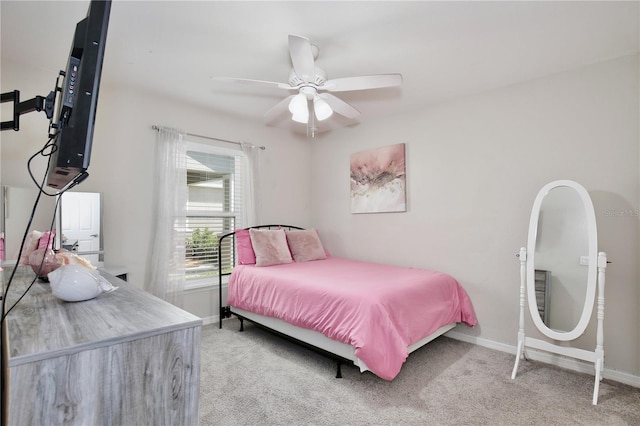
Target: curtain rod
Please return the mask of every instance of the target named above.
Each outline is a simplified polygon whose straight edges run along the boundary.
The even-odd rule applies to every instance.
[[[240,142],[229,140],[213,137],[196,134],[186,132],[185,135],[211,140],[219,141],[238,145],[242,145],[242,143]],[[162,129],[162,127],[160,126],[154,125],[153,124],[152,129],[157,131]],[[251,144],[253,146],[262,150],[264,150],[267,148],[264,146],[258,146]]]

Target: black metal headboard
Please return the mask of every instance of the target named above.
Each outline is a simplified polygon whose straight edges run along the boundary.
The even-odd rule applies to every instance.
[[[217,249],[218,261],[219,291],[219,328],[222,328],[222,319],[231,316],[230,308],[222,306],[222,277],[225,275],[230,275],[230,272],[224,273],[222,271],[222,244],[225,239],[230,237],[233,239],[232,244],[232,266],[235,267],[236,257],[236,251],[235,236],[236,230],[222,235],[218,238],[218,245]],[[243,229],[278,229],[283,228],[289,230],[293,229],[300,230],[305,229],[300,227],[291,225],[277,225],[263,225],[253,226]]]

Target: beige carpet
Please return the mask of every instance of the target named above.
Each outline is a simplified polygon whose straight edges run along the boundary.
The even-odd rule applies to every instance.
[[[391,382],[385,381],[368,372],[361,373],[354,366],[342,366],[343,379],[335,379],[335,363],[327,358],[277,337],[245,322],[245,332],[239,332],[239,320],[230,318],[224,322],[222,331],[217,324],[204,327],[202,337],[200,414],[200,425],[522,425],[640,425],[640,389],[605,380],[601,382],[598,406],[592,406],[593,377],[557,368],[540,362],[522,361],[516,379],[510,380],[515,356],[444,337],[439,338],[410,355],[400,374]]]

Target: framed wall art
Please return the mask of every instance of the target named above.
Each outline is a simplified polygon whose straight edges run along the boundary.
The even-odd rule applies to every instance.
[[[351,213],[360,213],[406,212],[406,182],[405,143],[393,145],[377,148],[351,154],[350,161],[351,201]]]

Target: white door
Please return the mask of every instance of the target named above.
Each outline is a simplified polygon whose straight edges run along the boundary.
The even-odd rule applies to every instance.
[[[101,213],[101,207],[100,203],[101,193],[71,192],[66,192],[62,195],[61,206],[61,227],[63,235],[66,240],[63,244],[72,244],[77,241],[77,254],[85,258],[90,261],[92,265],[97,266],[99,259],[101,223],[100,217]]]

